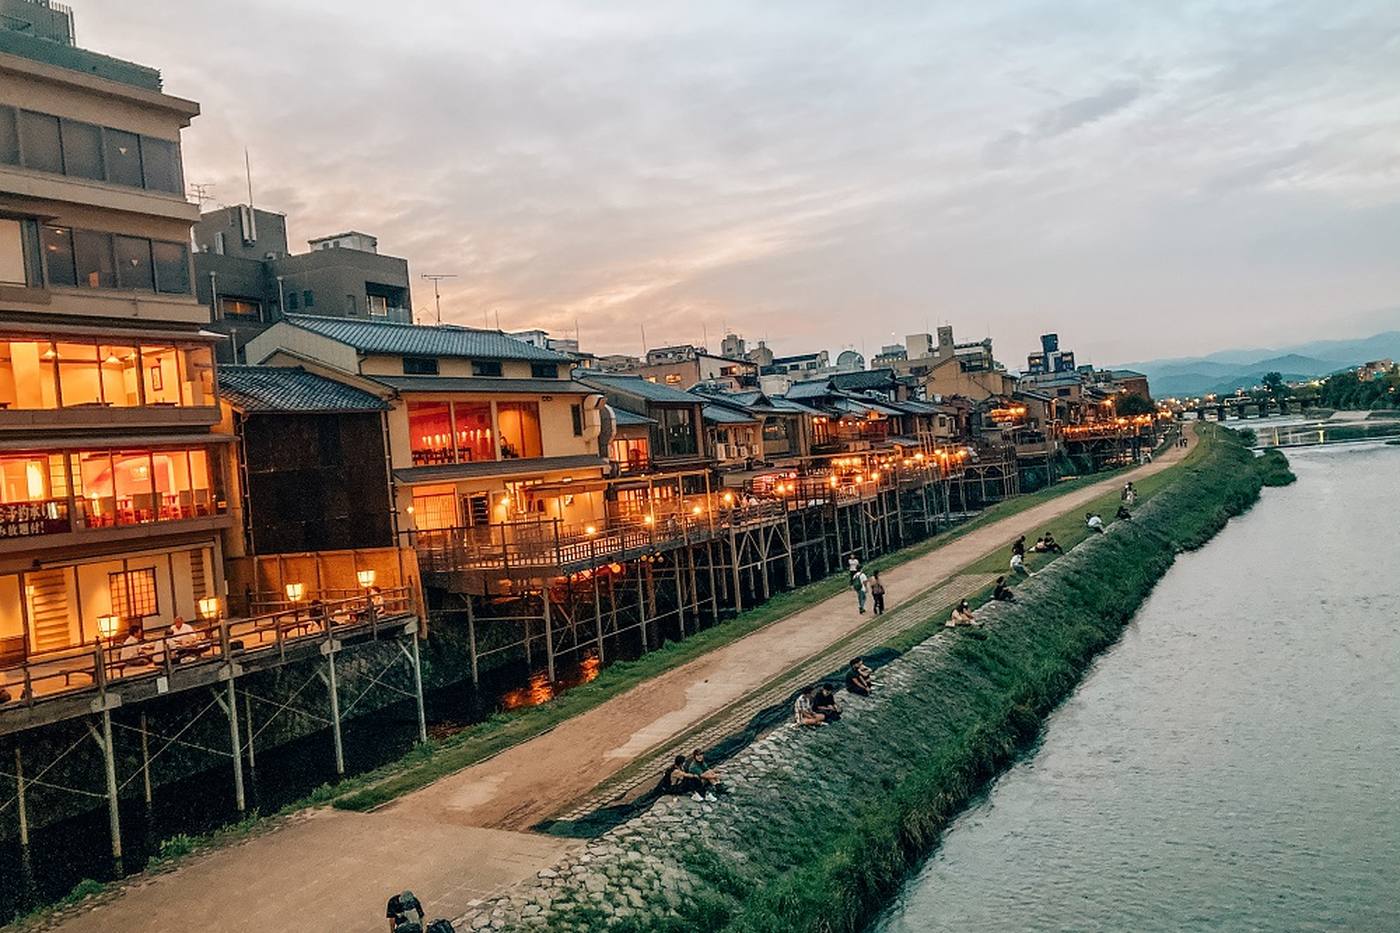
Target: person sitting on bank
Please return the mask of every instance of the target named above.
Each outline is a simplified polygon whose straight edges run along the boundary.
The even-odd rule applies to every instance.
[[[953,611],[949,620],[945,623],[946,627],[973,626],[977,625],[973,612],[967,600],[963,599]]]
[[[711,802],[716,801],[715,790],[720,787],[721,779],[720,773],[709,766],[702,749],[696,747],[685,764],[686,772],[700,781],[704,799]]]
[[[421,904],[411,891],[405,891],[392,896],[388,901],[386,911],[390,933],[406,928],[412,929],[411,924],[415,924],[420,931],[425,916]]]
[[[1033,551],[1040,553],[1063,553],[1063,549],[1055,540],[1052,533],[1047,531],[1037,542],[1033,547]]]
[[[814,713],[822,716],[825,721],[834,722],[840,719],[841,712],[835,698],[834,692],[829,684],[822,683],[815,690],[812,697],[812,708]]]
[[[813,686],[806,686],[801,691],[794,704],[795,723],[800,726],[819,726],[825,723],[825,717],[813,710]]]
[[[1006,602],[1015,602],[1015,595],[1005,583],[1005,577],[998,577],[995,582],[992,597],[994,600]]]
[[[1010,570],[1014,573],[1019,575],[1028,577],[1032,575],[1031,571],[1025,566],[1024,559],[1021,554],[1013,554],[1010,561]]]
[[[693,800],[700,801],[704,799],[700,793],[703,788],[703,783],[699,778],[688,771],[686,756],[682,755],[676,755],[672,765],[664,775],[661,789],[664,793],[674,795],[682,795],[689,794]]]
[[[1024,557],[1026,552],[1025,535],[1021,535],[1012,545],[1012,554]]]
[[[1125,505],[1120,504],[1114,517],[1121,520],[1125,519],[1129,520],[1133,517]]]
[[[846,688],[850,693],[860,696],[869,696],[873,686],[870,676],[870,669],[863,664],[862,659],[858,657],[851,660],[845,679]]]
[[[1098,533],[1104,533],[1104,526],[1101,517],[1095,513],[1086,513],[1086,526],[1091,532]]]

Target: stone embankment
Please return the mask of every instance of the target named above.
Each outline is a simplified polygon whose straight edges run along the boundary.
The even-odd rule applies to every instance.
[[[1034,736],[1049,709],[1072,690],[1095,655],[1111,643],[1180,550],[1199,545],[1256,499],[1262,482],[1251,456],[1234,437],[1218,431],[1212,450],[1134,516],[1080,545],[1019,587],[1016,603],[990,603],[979,610],[980,630],[941,630],[877,672],[878,691],[868,699],[840,693],[845,712],[840,722],[816,728],[780,726],[722,765],[728,792],[715,804],[668,796],[510,892],[475,905],[456,921],[461,930],[718,930],[858,930],[917,861],[929,852],[946,822],[987,779],[1006,766]]]

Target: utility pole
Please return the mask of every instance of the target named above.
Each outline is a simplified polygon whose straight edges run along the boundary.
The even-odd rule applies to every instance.
[[[442,280],[456,278],[457,274],[422,274],[421,278],[432,281],[434,286],[434,290],[436,321],[437,324],[441,324],[440,291],[439,284]]]

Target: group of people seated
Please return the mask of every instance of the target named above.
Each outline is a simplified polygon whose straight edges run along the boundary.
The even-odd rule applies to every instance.
[[[176,616],[174,623],[164,635],[150,640],[146,639],[143,625],[139,620],[132,622],[118,653],[118,659],[123,665],[132,666],[158,663],[163,660],[168,652],[173,660],[180,661],[198,655],[204,646],[204,638],[181,616]]]
[[[680,754],[675,757],[673,764],[664,777],[663,782],[665,791],[672,794],[690,794],[692,800],[713,802],[718,799],[715,792],[721,788],[721,774],[707,764],[703,750],[696,747],[689,757]]]
[[[1057,542],[1051,532],[1047,531],[1035,544],[1032,548],[1032,551],[1038,553],[1048,553],[1063,554],[1063,549]]]
[[[836,699],[834,689],[829,683],[822,682],[802,688],[794,703],[795,723],[800,726],[819,726],[838,721],[841,717],[842,711]],[[848,692],[860,696],[869,696],[874,688],[873,673],[860,656],[850,660],[845,676],[845,686]]]

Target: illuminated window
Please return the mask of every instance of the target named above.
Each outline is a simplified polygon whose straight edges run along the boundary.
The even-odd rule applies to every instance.
[[[159,615],[156,575],[153,567],[108,573],[109,593],[112,613],[125,620],[139,619]]]
[[[82,501],[86,524],[92,528],[181,520],[217,514],[217,507],[212,458],[207,450],[196,448],[147,451],[87,451],[71,455],[74,495]]]
[[[34,221],[0,218],[0,285],[35,287],[42,285],[42,276],[38,257],[36,225]]]
[[[456,527],[456,495],[450,492],[416,495],[413,497],[414,521],[418,530],[438,530]]]
[[[98,347],[94,344],[82,344],[60,342],[56,344],[61,399],[64,407],[102,404],[101,378],[98,357]]]
[[[614,462],[633,470],[647,467],[649,460],[649,442],[644,438],[617,438],[610,443],[610,459]]]
[[[178,405],[181,399],[178,355],[175,347],[163,346],[142,346],[140,355],[143,374],[143,384],[146,405]]]
[[[503,402],[497,404],[497,418],[502,459],[525,459],[542,457],[539,405],[535,402]]]
[[[432,465],[456,462],[453,447],[451,407],[449,402],[410,402],[408,406],[410,445],[414,466]]]
[[[220,316],[225,319],[233,318],[255,320],[261,320],[261,304],[257,300],[220,296]]]
[[[485,403],[452,402],[454,428],[459,462],[487,461],[496,460],[490,405]]]

